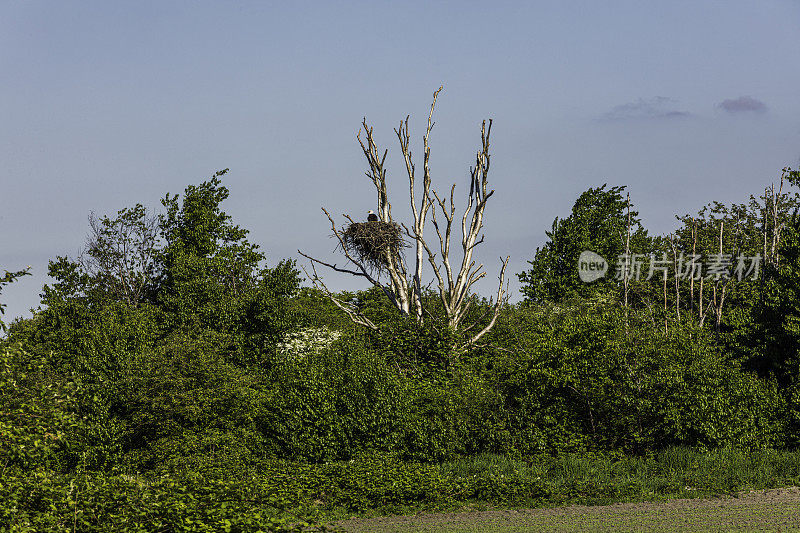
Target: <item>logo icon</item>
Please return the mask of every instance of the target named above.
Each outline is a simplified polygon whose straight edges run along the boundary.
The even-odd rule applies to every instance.
[[[583,251],[580,255],[578,261],[578,272],[580,279],[584,282],[589,283],[603,277],[607,273],[609,265],[607,261],[602,256],[591,251]]]

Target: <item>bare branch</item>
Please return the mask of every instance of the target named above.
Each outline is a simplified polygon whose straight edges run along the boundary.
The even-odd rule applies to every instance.
[[[474,344],[494,326],[501,309],[507,298],[508,290],[508,285],[503,290],[504,274],[510,258],[508,255],[504,260],[501,258],[502,265],[500,274],[499,275],[499,283],[493,316],[489,323],[476,335],[470,340],[470,344]]]
[[[298,254],[308,259],[313,263],[318,263],[331,269],[338,272],[350,274],[355,276],[366,277],[364,273],[344,268],[337,267],[337,265],[328,263],[325,262],[308,255],[299,250],[298,249]]]
[[[379,329],[375,324],[364,315],[359,310],[337,298],[327,287],[318,275],[314,266],[313,260],[311,265],[313,276],[309,274],[305,267],[300,265],[304,272],[318,289],[322,290],[331,301],[340,309],[345,312],[353,323],[375,330]]]

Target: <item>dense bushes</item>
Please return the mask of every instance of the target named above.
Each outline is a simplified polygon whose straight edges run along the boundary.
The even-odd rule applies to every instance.
[[[164,477],[145,479],[122,475],[111,476],[95,474],[59,476],[50,473],[36,472],[6,477],[0,488],[0,530],[20,532],[67,531],[81,532],[98,531],[125,533],[160,531],[181,532],[228,532],[301,531],[313,526],[308,520],[296,517],[288,502],[276,496],[274,486],[264,487],[262,481],[234,480],[189,474],[179,477]]]
[[[619,307],[612,287],[554,304],[544,300],[504,306],[494,330],[469,350],[455,350],[461,343],[432,299],[423,324],[398,316],[378,290],[341,294],[380,326],[379,332],[355,329],[320,291],[300,288],[299,274],[290,260],[266,269],[263,255],[218,206],[228,193],[216,177],[164,202],[167,212],[155,227],[141,206],[98,221],[90,260],[55,259],[49,267],[54,282],[43,289],[42,306],[31,319],[14,323],[0,350],[0,530],[218,531],[303,528],[303,519],[324,512],[400,509],[404,505],[443,506],[474,500],[526,503],[599,500],[681,492],[683,486],[737,486],[750,477],[703,479],[705,464],[684,449],[729,450],[726,460],[743,464],[753,455],[778,460],[764,450],[797,443],[796,382],[788,374],[750,373],[748,359],[726,351],[732,336],[651,312],[643,306]],[[156,227],[161,238],[136,240],[148,262],[137,267],[119,257],[113,242],[122,226],[148,236]],[[767,310],[795,309],[783,296],[796,264],[771,281]],[[662,488],[622,478],[629,465],[666,480]],[[795,332],[765,312],[757,325],[775,338]],[[796,456],[771,469],[789,474],[769,479],[796,479]],[[475,297],[471,311],[478,321],[490,304]],[[797,354],[780,353],[784,371]],[[128,273],[112,267],[115,263],[135,266]],[[136,279],[138,290],[129,290],[128,279]]]
[[[401,417],[408,403],[403,379],[378,356],[366,350],[356,337],[344,337],[324,347],[309,351],[297,349],[281,351],[275,358],[268,373],[268,380],[271,384],[268,404],[261,426],[271,452],[274,456],[311,461],[328,461],[348,458],[364,450],[388,450],[394,448],[401,433],[402,423]]]
[[[0,444],[0,473],[29,470],[46,469],[62,472],[75,446],[75,440],[83,428],[78,410],[78,395],[81,391],[73,379],[51,376],[47,370],[47,362],[38,357],[32,356],[18,349],[1,349],[0,354]]]
[[[721,353],[707,333],[701,329],[677,324],[668,334],[646,327],[635,314],[630,314],[627,325],[623,311],[603,303],[582,303],[577,305],[558,307],[523,307],[505,314],[494,335],[500,349],[496,361],[483,361],[491,367],[497,389],[502,390],[515,426],[516,446],[525,453],[552,452],[567,449],[619,449],[636,452],[676,445],[767,447],[781,443],[781,429],[778,422],[781,411],[781,400],[774,385],[740,370]]]
[[[98,423],[113,423],[129,463],[143,469],[201,455],[229,453],[317,462],[349,459],[366,451],[392,452],[409,460],[436,462],[459,456],[485,452],[525,455],[590,450],[622,450],[639,453],[674,445],[765,447],[780,445],[782,402],[774,384],[737,369],[722,356],[702,330],[677,329],[671,334],[642,335],[640,329],[625,330],[624,318],[614,308],[508,310],[495,333],[496,344],[445,365],[421,364],[413,370],[391,361],[391,355],[374,351],[371,340],[358,332],[343,332],[303,348],[295,340],[251,367],[235,363],[224,350],[226,338],[209,332],[201,335],[172,334],[152,350],[130,355],[114,376],[104,377],[105,416],[96,418]],[[504,344],[503,336],[513,334],[516,344]]]
[[[103,328],[103,342],[65,365],[69,353],[53,354],[49,369],[42,368],[36,379],[48,387],[76,373],[85,392],[74,400],[85,421],[84,444],[92,466],[123,464],[141,471],[210,454],[281,458],[318,462],[348,459],[368,451],[390,452],[411,460],[436,462],[463,455],[487,452],[524,455],[589,450],[624,450],[638,453],[675,445],[766,447],[780,445],[782,404],[774,384],[737,369],[719,353],[703,330],[676,327],[670,334],[647,334],[633,322],[627,326],[616,308],[595,303],[593,307],[508,309],[493,334],[493,344],[443,365],[425,364],[410,368],[391,361],[391,355],[374,350],[371,338],[357,331],[343,331],[303,348],[296,341],[263,356],[260,364],[244,365],[231,351],[229,336],[211,331],[165,334],[154,346],[118,344],[126,330]]]

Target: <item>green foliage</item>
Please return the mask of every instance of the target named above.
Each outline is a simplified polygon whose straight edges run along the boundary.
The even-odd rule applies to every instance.
[[[304,287],[291,259],[265,268],[263,253],[220,207],[228,195],[220,171],[207,181],[164,199],[165,214],[152,218],[140,204],[109,217],[93,218],[88,247],[78,259],[58,257],[48,265],[53,282],[42,289],[42,306],[31,319],[14,322],[0,347],[0,530],[27,531],[245,531],[302,529],[304,520],[345,513],[446,507],[476,501],[515,504],[594,502],[699,492],[798,481],[797,456],[764,450],[798,442],[800,349],[797,272],[800,267],[800,221],[786,226],[779,259],[762,281],[727,291],[734,304],[716,329],[697,325],[684,286],[679,305],[687,313],[679,320],[660,310],[661,280],[632,287],[633,304],[622,309],[614,282],[580,283],[574,263],[581,250],[594,250],[612,261],[623,251],[628,207],[621,187],[590,189],[580,197],[569,217],[556,222],[528,272],[521,275],[527,302],[503,307],[496,326],[478,345],[455,351],[466,340],[448,327],[440,302],[427,292],[425,323],[401,317],[376,289],[341,295],[382,328],[376,333],[353,327],[322,292]],[[702,228],[695,249],[713,250],[714,230],[749,253],[755,246],[757,208],[711,207],[690,223]],[[649,238],[633,212],[632,251],[668,250],[669,241]],[[490,302],[474,297],[468,319],[485,326]],[[679,231],[678,249],[686,251],[686,226]],[[19,272],[0,277],[0,287],[25,273]]]
[[[118,302],[134,308],[146,302],[152,302],[155,295],[160,267],[158,256],[160,252],[160,242],[155,218],[149,215],[141,203],[132,208],[119,210],[116,217],[112,219],[107,216],[97,217],[92,213],[89,218],[90,230],[85,249],[76,260],[61,256],[49,262],[48,275],[56,281],[51,285],[45,285],[41,297],[43,306],[52,307],[67,303],[78,303],[84,307],[96,307],[109,302]]]
[[[0,279],[0,294],[2,294],[3,286],[9,284],[13,282],[17,279],[21,277],[27,275],[31,275],[29,271],[30,267],[26,268],[28,269],[14,272],[5,271],[4,275]],[[4,313],[6,305],[0,302],[0,333],[6,330],[5,324],[2,320],[2,316]]]
[[[698,497],[723,492],[734,492],[748,488],[769,488],[792,485],[800,478],[800,456],[795,452],[780,452],[772,450],[744,451],[734,448],[720,448],[708,451],[684,447],[674,447],[646,456],[563,454],[555,457],[543,456],[528,460],[513,459],[506,456],[487,454],[456,460],[442,465],[443,472],[458,481],[481,480],[476,485],[495,494],[494,498],[484,498],[473,488],[462,493],[466,499],[500,501],[506,504],[593,504],[627,501],[660,499],[666,497]]]
[[[787,439],[790,444],[796,446],[800,441],[800,412],[798,408],[800,396],[800,330],[800,284],[797,279],[800,274],[800,216],[796,209],[784,227],[776,261],[765,265],[760,287],[758,303],[752,310],[752,325],[746,342],[750,349],[746,364],[763,375],[775,377],[781,385],[789,408],[787,412],[789,426]],[[789,179],[795,186],[800,182],[800,171],[789,171]]]
[[[110,407],[125,424],[126,431],[124,437],[126,461],[138,470],[149,470],[176,460],[186,464],[205,454],[238,454],[258,451],[256,422],[264,393],[262,380],[226,359],[220,351],[225,345],[220,335],[209,332],[201,337],[172,334],[160,346],[131,358],[113,384],[115,394]]]
[[[633,314],[627,326],[623,311],[608,304],[585,304],[548,308],[523,307],[502,319],[493,335],[498,345],[509,347],[509,351],[491,370],[497,376],[495,386],[503,391],[516,430],[517,446],[526,453],[603,448],[639,451],[677,444],[706,445],[769,446],[779,442],[780,429],[775,422],[781,403],[774,387],[753,375],[742,372],[725,360],[714,347],[712,339],[702,330],[689,327],[671,330],[669,334],[651,330]]]
[[[756,334],[761,341],[755,346],[756,354],[751,363],[764,373],[776,375],[785,384],[796,383],[800,365],[800,289],[800,217],[794,216],[784,231],[780,252],[781,261],[776,265],[767,265],[764,270],[764,276],[759,304],[753,311],[755,320]]]
[[[551,230],[546,232],[549,241],[541,248],[537,249],[529,271],[519,274],[523,294],[528,301],[539,302],[557,302],[577,296],[586,297],[613,291],[613,282],[607,278],[613,278],[614,272],[609,272],[606,279],[587,284],[579,279],[577,266],[580,253],[586,250],[598,253],[608,261],[613,263],[625,250],[628,228],[628,201],[623,195],[625,187],[617,186],[607,189],[605,184],[598,188],[590,188],[577,199],[569,217],[554,220]],[[631,209],[630,247],[631,253],[650,253],[650,240],[638,217],[638,212]]]
[[[275,456],[315,462],[349,458],[366,449],[388,450],[394,448],[401,429],[401,421],[398,417],[405,409],[407,401],[403,380],[382,358],[364,349],[363,343],[356,337],[346,336],[317,350],[294,352],[286,350],[278,353],[272,363],[268,381],[273,384],[266,402],[269,406],[259,423],[268,440],[269,451]]]
[[[161,201],[167,210],[160,222],[160,230],[166,244],[162,252],[163,271],[158,300],[167,313],[170,326],[192,329],[205,328],[221,331],[236,331],[239,319],[248,307],[253,306],[257,314],[264,309],[251,299],[259,283],[269,284],[268,272],[258,272],[258,265],[264,258],[257,246],[246,241],[248,231],[230,223],[230,217],[220,209],[220,203],[228,197],[229,190],[221,184],[220,177],[228,172],[224,169],[199,186],[187,186],[182,200],[176,195],[168,195]]]
[[[6,477],[0,487],[0,530],[19,532],[48,532],[52,531],[141,533],[153,531],[190,532],[269,532],[321,531],[312,521],[296,517],[287,507],[287,503],[276,496],[258,480],[227,479],[188,474],[178,477],[167,476],[151,479],[122,475],[113,476],[89,475],[60,476],[42,472],[34,472]]]
[[[724,448],[707,451],[680,447],[645,456],[566,454],[518,459],[500,455],[481,454],[436,465],[405,462],[390,454],[367,454],[348,461],[313,465],[273,460],[236,471],[208,469],[149,477],[137,475],[99,475],[87,472],[65,475],[42,472],[21,472],[5,476],[0,488],[0,529],[12,531],[109,531],[134,532],[158,530],[177,531],[280,531],[325,530],[317,524],[361,512],[408,513],[423,509],[449,509],[476,502],[497,505],[536,505],[591,504],[684,497],[700,497],[743,490],[795,485],[800,481],[800,456],[797,452],[751,451]]]
[[[82,420],[77,411],[78,396],[81,392],[80,385],[70,377],[48,375],[49,362],[42,358],[33,356],[17,348],[2,348],[0,355],[0,476],[13,472],[46,468],[59,471],[63,466],[64,455],[72,452],[76,433],[80,433]]]
[[[777,206],[774,198],[766,194],[758,199],[751,195],[748,203],[726,205],[719,202],[713,202],[705,206],[694,216],[685,215],[677,218],[682,224],[675,233],[675,251],[688,261],[694,254],[700,264],[708,266],[721,254],[727,254],[731,261],[731,277],[710,278],[703,271],[704,295],[701,303],[700,279],[685,279],[680,283],[679,302],[675,301],[676,294],[670,289],[669,308],[678,306],[685,317],[698,323],[705,314],[704,322],[712,329],[729,354],[741,362],[749,359],[748,339],[751,335],[752,315],[759,300],[760,280],[753,278],[763,274],[768,252],[765,243],[772,240],[774,235],[771,219],[772,209],[777,207],[776,215],[785,221],[788,206],[798,204],[798,195],[781,194]],[[747,276],[744,270],[737,275],[734,271],[739,265],[739,257],[751,258],[756,257],[760,268]]]
[[[458,335],[444,324],[438,324],[435,317],[421,324],[412,317],[402,317],[398,316],[394,321],[382,324],[382,329],[374,334],[373,341],[373,346],[377,351],[381,351],[389,360],[397,363],[403,368],[421,371],[447,368],[457,355],[454,347],[459,340]]]
[[[160,251],[157,221],[154,217],[148,216],[145,207],[138,203],[134,208],[119,210],[115,219],[104,216],[98,219],[93,213],[90,217],[91,232],[87,247],[81,259],[81,264],[99,289],[115,300],[134,306],[144,301],[151,301],[155,291],[159,268],[158,255]]]

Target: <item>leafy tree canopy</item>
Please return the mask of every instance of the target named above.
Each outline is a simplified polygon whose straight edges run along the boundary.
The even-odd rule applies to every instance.
[[[556,302],[573,297],[585,297],[612,290],[613,284],[608,280],[614,276],[613,269],[608,272],[605,279],[588,284],[581,281],[578,276],[577,264],[580,253],[586,250],[595,252],[613,264],[625,250],[628,233],[628,201],[624,195],[625,186],[609,187],[605,184],[598,188],[590,188],[577,199],[568,217],[554,220],[550,231],[545,232],[549,240],[542,248],[537,248],[534,259],[530,261],[531,269],[518,275],[522,285],[522,291],[526,300],[537,302],[549,301]],[[637,212],[630,208],[630,253],[649,253],[650,238],[642,225]]]
[[[4,275],[0,279],[0,293],[2,293],[3,286],[9,284],[13,282],[17,279],[25,275],[30,275],[29,266],[27,269],[19,271],[13,272],[5,271]],[[6,306],[0,302],[0,331],[5,331],[6,327],[4,323],[1,318]]]

